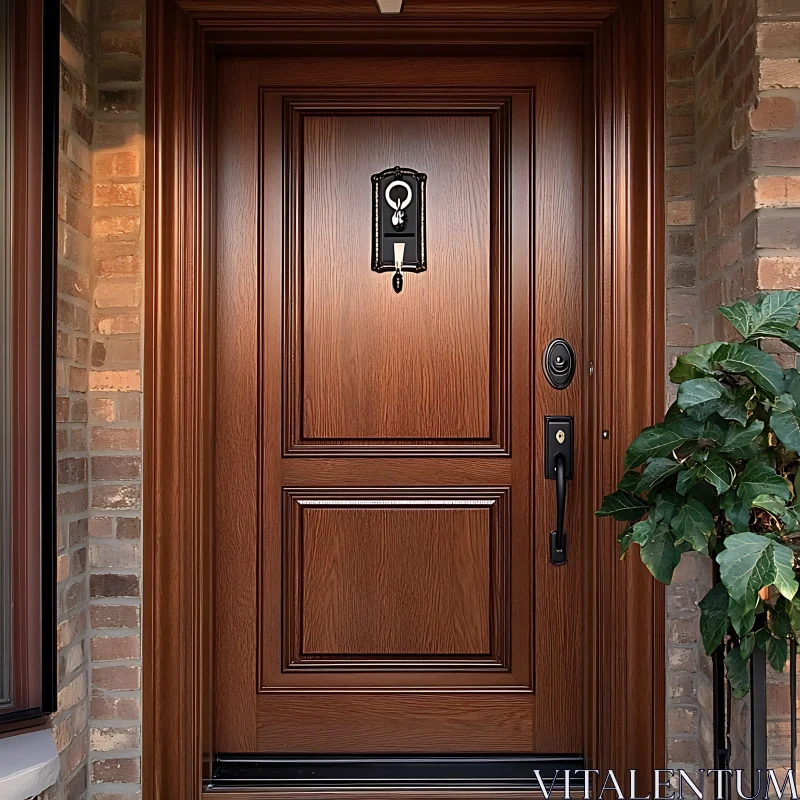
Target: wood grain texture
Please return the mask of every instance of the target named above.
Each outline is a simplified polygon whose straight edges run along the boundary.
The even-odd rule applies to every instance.
[[[303,380],[301,435],[305,438],[343,440],[488,439],[490,435],[489,386],[490,310],[490,122],[486,117],[442,116],[305,116],[302,148],[303,192],[302,332]],[[402,293],[391,291],[389,275],[367,275],[372,236],[371,175],[398,163],[427,174],[428,272],[406,276]]]
[[[259,729],[256,750],[264,752],[305,753],[312,744],[313,751],[323,753],[370,753],[460,752],[465,753],[528,752],[533,736],[533,720],[530,713],[530,693],[496,693],[471,696],[472,702],[468,702],[458,693],[367,693],[356,703],[348,703],[346,697],[338,693],[316,693],[310,697],[288,694],[258,697]],[[487,714],[485,709],[490,706],[493,713]]]
[[[227,692],[237,692],[236,708],[254,700],[237,654],[258,651],[262,690],[258,707],[281,709],[289,696],[318,710],[317,696],[328,692],[341,695],[341,709],[354,710],[372,702],[370,691],[389,697],[398,690],[440,691],[428,699],[431,719],[443,690],[454,691],[464,715],[494,714],[487,691],[513,690],[526,696],[531,734],[527,752],[570,752],[581,746],[581,640],[562,629],[567,595],[554,606],[549,598],[569,581],[580,586],[581,547],[578,535],[567,567],[555,571],[548,562],[546,544],[555,509],[533,501],[532,480],[540,480],[541,450],[533,450],[541,420],[533,416],[534,313],[561,320],[556,304],[569,297],[561,333],[581,344],[583,267],[581,209],[575,214],[575,198],[582,197],[581,71],[577,62],[546,62],[528,60],[528,91],[510,90],[507,173],[494,163],[492,173],[509,181],[498,196],[507,198],[511,236],[508,246],[508,281],[496,281],[496,293],[508,296],[511,311],[508,348],[492,353],[510,379],[511,419],[516,420],[509,432],[511,457],[503,456],[511,489],[511,531],[508,579],[511,612],[506,635],[511,656],[504,670],[466,668],[456,673],[434,668],[387,672],[286,669],[286,626],[281,624],[286,573],[281,570],[280,510],[276,500],[290,473],[299,486],[325,486],[326,464],[336,461],[283,458],[273,444],[281,434],[281,408],[272,389],[284,363],[275,329],[280,319],[282,240],[272,233],[284,195],[278,166],[283,145],[278,115],[282,94],[272,90],[265,95],[261,132],[261,158],[264,165],[260,291],[249,285],[246,291],[223,293],[234,303],[226,324],[238,327],[243,343],[262,325],[259,389],[251,381],[259,368],[248,343],[228,355],[220,348],[220,361],[251,363],[245,380],[228,380],[220,398],[229,397],[236,414],[261,402],[261,465],[259,478],[244,459],[225,461],[225,480],[217,483],[218,494],[230,483],[234,499],[261,495],[260,641],[217,648],[218,674],[227,676]],[[347,486],[412,486],[421,479],[414,469],[415,460],[380,459],[351,461]],[[224,554],[226,575],[250,575],[255,531],[248,513],[220,526],[218,553]],[[240,636],[252,617],[248,591],[232,578],[218,582],[217,605],[228,636]],[[498,87],[519,80],[520,63],[483,59],[481,79]],[[448,457],[423,468],[431,486],[451,487],[465,467]],[[230,141],[220,138],[219,150],[257,152],[257,127],[231,125]],[[543,261],[535,261],[531,238],[533,189],[531,151],[537,154],[537,186],[541,185],[539,229]],[[250,103],[257,92],[257,73],[247,61],[242,65],[231,102]],[[431,751],[463,747],[447,739],[449,729],[432,723],[422,746]],[[237,285],[242,259],[220,259],[218,281]],[[332,75],[331,98],[340,98],[345,65],[318,64],[322,76]],[[352,59],[350,84],[377,79],[359,59]],[[469,88],[473,78],[457,58],[451,64],[451,81]],[[220,704],[217,708],[229,721],[216,727],[222,749],[237,718]],[[543,291],[534,308],[531,282],[543,263]],[[254,254],[257,239],[237,235],[237,247]],[[429,72],[445,75],[448,59],[431,59]],[[570,527],[581,530],[578,504],[570,509]],[[311,751],[323,746],[310,732],[301,733]],[[249,217],[248,199],[231,205]],[[552,503],[553,486],[541,486],[541,495]],[[353,138],[372,136],[367,123],[361,133],[351,131]],[[236,534],[230,541],[222,533],[233,523]],[[343,727],[343,713],[325,724]],[[440,714],[450,714],[449,701],[441,700]],[[552,640],[559,642],[560,652],[542,644]],[[399,93],[404,105],[413,84]],[[381,278],[365,269],[363,281]],[[229,190],[244,197],[235,179]],[[498,470],[492,459],[486,458],[487,470]],[[361,122],[374,120],[375,114],[362,116]],[[249,438],[240,439],[247,453]],[[217,507],[232,508],[226,499]]]
[[[321,96],[301,94],[284,101],[288,208],[285,241],[289,264],[286,325],[284,453],[288,455],[409,455],[420,454],[497,455],[507,452],[509,420],[507,357],[509,322],[505,287],[508,281],[506,188],[508,100],[479,93],[392,92],[390,102],[385,92],[354,88]],[[405,159],[433,168],[439,183],[428,206],[428,259],[438,267],[415,287],[410,276],[401,295],[385,291],[380,279],[364,283],[361,268],[371,248],[371,198],[363,188],[382,164]],[[374,81],[359,58],[352,66],[351,83]],[[319,141],[308,146],[309,129]],[[475,165],[475,180],[463,180]],[[321,68],[329,71],[336,61],[327,61]]]
[[[449,681],[463,687],[492,683],[509,685],[511,598],[508,576],[510,541],[509,510],[510,487],[484,488],[432,488],[395,486],[391,489],[347,488],[284,489],[284,526],[283,671],[339,672],[339,687],[365,685],[395,690],[401,686],[441,685],[443,678],[432,673],[449,671]],[[343,640],[378,643],[346,648],[328,642],[316,652],[309,644],[309,636],[328,639],[337,632]],[[317,678],[304,688],[320,687]],[[368,672],[386,673],[366,680]]]
[[[345,509],[306,508],[303,514],[302,553],[302,652],[306,655],[338,655],[394,656],[403,655],[488,654],[490,650],[489,614],[490,602],[490,517],[488,509],[365,508]]]
[[[448,25],[432,17],[390,25],[358,18],[358,8],[336,4],[354,17],[329,18],[322,24],[309,17],[258,19],[252,9],[196,0],[197,18],[209,23],[202,34],[178,13],[174,0],[155,0],[148,16],[148,238],[147,279],[152,290],[147,323],[146,416],[153,421],[145,448],[145,513],[151,536],[144,542],[145,660],[144,786],[146,798],[200,797],[201,764],[211,745],[204,736],[205,656],[203,630],[210,617],[210,591],[201,554],[214,526],[204,524],[203,510],[210,498],[207,461],[192,443],[202,442],[214,418],[197,400],[210,352],[200,344],[213,328],[198,287],[202,286],[214,237],[202,223],[206,213],[194,202],[218,173],[206,165],[206,148],[213,142],[206,65],[213,65],[215,41],[227,52],[269,41],[274,52],[302,47],[319,55],[323,41],[334,51],[392,43],[398,51],[411,41],[437,48],[452,40],[460,47],[493,41],[491,53],[547,43],[541,54],[585,52],[586,110],[585,210],[591,239],[586,246],[586,263],[598,267],[587,287],[586,357],[595,359],[594,387],[583,392],[587,462],[582,523],[585,551],[583,626],[574,622],[575,637],[582,634],[590,657],[583,659],[586,721],[582,736],[589,763],[648,770],[663,763],[663,595],[633,562],[619,563],[611,527],[591,519],[589,512],[613,481],[628,437],[661,410],[661,369],[659,283],[663,279],[660,156],[663,134],[657,121],[664,94],[659,89],[664,18],[662,2],[625,2],[615,11],[593,2],[584,5],[584,16],[573,16],[573,3],[526,5],[523,19],[511,8],[490,19],[467,20],[470,10],[453,3]],[[295,459],[262,460],[286,485],[357,486],[366,475],[382,478],[387,486],[403,480],[402,468],[386,459],[314,460],[320,469],[313,474]],[[509,484],[518,471],[512,460],[465,459],[463,466],[442,458],[443,467],[459,485]],[[519,63],[504,85],[524,89],[524,67]],[[253,680],[241,679],[231,658],[232,676],[241,691],[252,691]],[[476,69],[471,76],[474,85],[491,86],[493,78]],[[444,69],[432,64],[430,86],[443,85]],[[261,518],[261,526],[281,525],[273,510]],[[259,707],[259,724],[267,728],[271,710]],[[354,800],[359,794],[331,793],[330,800]],[[281,233],[267,218],[261,224],[280,239]],[[316,77],[310,72],[298,77],[306,87]],[[417,72],[426,78],[425,58],[417,62]],[[609,429],[611,438],[601,445],[599,431]],[[347,78],[337,70],[334,80],[344,86]],[[484,470],[490,480],[467,478]],[[285,70],[278,86],[292,85]],[[537,576],[537,595],[548,587]],[[505,793],[509,799],[527,797],[527,793]],[[416,474],[403,485],[421,484]],[[536,717],[559,733],[546,716]],[[515,500],[514,525],[520,524]],[[642,395],[643,380],[652,390]],[[513,225],[525,222],[518,212]],[[432,465],[421,476],[436,473]]]

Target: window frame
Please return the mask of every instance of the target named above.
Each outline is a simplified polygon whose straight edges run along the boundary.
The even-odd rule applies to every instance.
[[[11,297],[11,476],[11,543],[12,605],[11,624],[12,702],[0,712],[0,735],[41,725],[56,708],[56,651],[55,420],[55,346],[56,228],[60,4],[39,0],[10,0],[10,29],[8,38],[10,73],[7,84],[7,128],[9,139],[6,187]]]

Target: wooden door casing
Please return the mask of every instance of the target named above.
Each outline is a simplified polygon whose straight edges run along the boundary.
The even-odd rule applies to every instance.
[[[214,236],[210,224],[216,180],[213,126],[216,118],[210,85],[218,55],[267,48],[276,53],[298,47],[321,54],[335,42],[353,50],[414,45],[509,53],[516,51],[579,54],[585,70],[587,91],[586,206],[594,232],[588,246],[588,261],[596,270],[595,295],[588,298],[587,355],[594,357],[596,390],[586,394],[587,478],[584,494],[587,541],[584,606],[575,610],[590,657],[584,664],[585,752],[590,766],[640,769],[644,775],[664,762],[664,641],[663,592],[634,561],[618,562],[612,527],[589,514],[612,483],[628,441],[641,426],[657,421],[663,398],[663,2],[630,0],[542,0],[464,4],[456,0],[407,1],[403,17],[377,20],[372,0],[329,2],[154,0],[148,8],[148,152],[147,279],[145,419],[145,515],[150,536],[145,539],[143,591],[144,797],[199,798],[213,752],[211,650],[211,494],[214,366],[212,361]],[[359,792],[313,791],[314,798],[355,800]],[[532,796],[528,791],[469,792],[514,800]],[[301,789],[270,794],[295,800],[312,796]],[[369,793],[382,799],[404,795],[389,790]],[[461,791],[434,795],[461,798]],[[256,797],[247,791],[230,797]]]
[[[548,535],[555,517],[553,484],[542,475],[544,413],[576,416],[576,477],[582,473],[582,368],[567,391],[557,392],[543,379],[538,362],[548,340],[567,337],[584,363],[583,76],[579,60],[481,59],[479,71],[470,59],[418,59],[224,59],[218,65],[217,299],[215,741],[221,752],[581,752],[583,731],[580,635],[563,622],[582,582],[582,511],[576,492],[568,514],[570,561],[558,569],[548,563]],[[339,518],[338,541],[366,565],[385,556],[352,539],[368,506],[392,519],[395,544],[409,516],[443,515],[471,541],[430,566],[448,574],[463,574],[485,590],[482,601],[462,608],[474,633],[456,659],[441,640],[433,652],[382,652],[380,635],[354,653],[308,651],[309,609],[347,595],[348,570],[330,569],[327,598],[308,576],[310,530]],[[407,278],[403,296],[394,296],[387,277],[370,272],[370,174],[398,161],[428,173],[429,270]],[[414,636],[407,609],[396,603],[381,624],[405,630],[395,641]],[[420,615],[440,613],[448,604],[416,583]],[[364,628],[379,624],[374,609]]]

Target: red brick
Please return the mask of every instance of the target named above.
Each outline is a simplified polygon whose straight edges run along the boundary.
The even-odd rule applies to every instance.
[[[126,569],[139,567],[140,562],[140,552],[138,543],[112,540],[89,545],[90,563],[93,569]]]
[[[138,177],[140,173],[140,153],[134,149],[129,151],[109,152],[99,152],[95,154],[94,163],[95,177],[100,178],[129,178]]]
[[[92,668],[92,688],[108,691],[136,691],[141,687],[140,674],[140,666],[119,666],[100,666]]]
[[[97,331],[103,335],[128,334],[139,333],[140,329],[140,314],[122,313],[124,314],[115,314],[97,315],[95,318],[95,326]]]
[[[90,575],[90,594],[92,598],[108,597],[112,598],[127,597],[139,597],[139,577],[133,574],[107,573]]]
[[[122,485],[114,484],[112,485],[95,485],[92,490],[92,509],[139,509],[141,504],[141,486],[128,484]]]
[[[92,458],[91,471],[92,479],[101,481],[112,480],[138,480],[141,476],[141,456],[95,456]]]
[[[797,118],[797,107],[792,98],[783,96],[767,96],[759,99],[755,108],[750,111],[750,119],[752,130],[759,131],[787,130],[793,127]]]
[[[85,483],[87,478],[87,458],[63,458],[58,461],[57,473],[58,475],[58,483],[63,485]]]
[[[102,54],[109,55],[128,55],[141,56],[143,49],[143,40],[141,27],[131,29],[109,29],[101,31],[100,38],[99,49]]]
[[[137,428],[117,428],[93,427],[91,433],[92,450],[138,450],[140,447],[140,430]]]
[[[134,207],[139,205],[141,197],[141,185],[137,183],[127,183],[123,184],[99,184],[94,186],[94,205],[100,207]]]
[[[91,780],[93,784],[106,783],[138,783],[140,779],[140,758],[115,758],[95,760],[91,764]]]
[[[666,34],[667,52],[675,52],[681,50],[686,50],[692,47],[694,43],[694,25],[690,22],[671,22],[667,24]]]
[[[118,517],[116,524],[116,537],[119,539],[139,539],[141,534],[141,520],[136,517]]]
[[[784,88],[800,88],[800,58],[765,58],[761,60],[759,72],[759,87],[763,89]]]
[[[91,640],[91,656],[93,661],[108,661],[138,659],[141,655],[139,636],[94,636]]]
[[[800,21],[769,21],[767,22],[759,22],[757,26],[757,45],[759,54],[768,55],[796,55],[800,47]]]
[[[140,715],[140,703],[137,697],[92,697],[90,704],[90,713],[92,719],[138,720]]]
[[[138,628],[140,619],[138,606],[119,605],[93,605],[91,608],[91,623],[93,629],[112,628]]]
[[[752,144],[753,160],[754,166],[800,167],[800,140],[796,139],[772,138],[760,138],[754,140]]]
[[[766,290],[796,290],[800,289],[800,257],[761,257],[758,261],[758,274],[759,288]]]
[[[88,384],[92,391],[115,392],[122,392],[139,391],[141,388],[141,375],[139,370],[92,370],[88,378]]]

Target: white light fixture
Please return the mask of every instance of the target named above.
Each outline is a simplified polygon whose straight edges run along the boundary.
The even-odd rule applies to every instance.
[[[379,12],[382,14],[400,14],[403,7],[403,0],[376,0]]]

